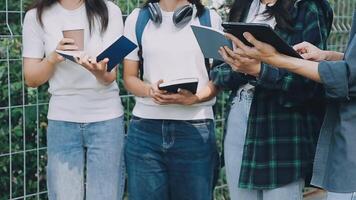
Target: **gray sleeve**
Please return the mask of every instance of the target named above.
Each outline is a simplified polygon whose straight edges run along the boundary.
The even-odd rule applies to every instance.
[[[322,81],[324,84],[326,92],[326,97],[334,99],[341,99],[346,100],[352,98],[356,98],[356,36],[354,36],[351,41],[349,46],[345,54],[345,59],[342,61],[324,62],[320,62],[318,71]]]
[[[332,62],[326,61],[328,62],[321,62],[319,65],[318,69],[321,80],[324,85],[325,89],[325,94],[327,98],[336,99],[349,99],[349,92],[347,67],[347,63],[344,61],[336,61]]]

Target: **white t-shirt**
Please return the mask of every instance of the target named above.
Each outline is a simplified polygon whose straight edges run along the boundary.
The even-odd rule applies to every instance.
[[[107,86],[100,83],[93,74],[80,65],[71,62],[66,60],[57,65],[54,74],[49,81],[49,91],[51,95],[48,114],[48,119],[54,120],[85,123],[102,121],[112,119],[123,115],[123,110],[119,94],[119,89],[116,81]],[[64,8],[58,3],[45,10],[42,17],[44,25],[42,29],[36,16],[36,9],[28,11],[25,17],[23,31],[23,57],[30,58],[42,58],[55,50],[59,42],[63,37],[62,30],[84,28],[84,51],[91,56],[96,56],[102,51],[112,44],[115,40],[123,34],[123,28],[122,15],[120,10],[114,3],[107,1],[109,16],[109,24],[106,32],[101,35],[98,20],[90,35],[88,22],[84,3],[80,8],[73,10],[68,10]]]
[[[155,25],[152,21],[148,22],[144,30],[142,38],[142,42],[144,65],[144,81],[150,84],[157,83],[160,79],[167,81],[182,78],[190,78],[194,77],[199,78],[198,91],[206,87],[209,81],[209,79],[205,64],[203,55],[190,26],[190,24],[199,25],[199,17],[194,18],[190,23],[182,28],[176,28],[172,20],[173,12],[166,12],[162,10],[163,20],[160,26]],[[152,119],[192,120],[199,119],[214,119],[212,106],[215,102],[215,98],[209,101],[191,106],[175,105],[159,105],[154,103],[151,98],[136,97],[136,104],[133,110],[133,114],[138,117]],[[139,13],[139,9],[135,9],[126,19],[124,35],[137,44],[135,29],[137,19]],[[212,27],[216,29],[222,30],[220,17],[216,12],[211,10],[210,13]],[[139,61],[138,53],[138,48],[125,58],[130,60]]]
[[[246,23],[261,23],[270,25],[274,29],[276,25],[276,21],[275,17],[269,18],[264,14],[267,8],[266,4],[263,4],[259,1],[261,0],[254,0],[251,5],[250,8],[248,15],[246,19]],[[248,83],[243,86],[242,87],[247,90],[250,90],[254,88],[255,87]]]

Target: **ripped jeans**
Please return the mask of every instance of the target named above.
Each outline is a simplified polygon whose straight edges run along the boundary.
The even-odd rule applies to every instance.
[[[213,120],[195,120],[191,121],[171,120],[155,120],[133,117],[129,125],[127,140],[125,146],[125,158],[128,176],[128,184],[129,200],[207,200],[212,199],[213,189],[213,178],[214,170],[218,157],[214,132],[214,124]]]

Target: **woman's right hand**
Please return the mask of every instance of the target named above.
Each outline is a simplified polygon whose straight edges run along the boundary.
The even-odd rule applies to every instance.
[[[308,42],[302,42],[292,47],[304,58],[304,59],[314,61],[318,61],[316,62],[327,60],[327,52],[320,49],[312,44]]]
[[[161,95],[165,94],[166,92],[167,91],[160,90],[158,86],[160,86],[158,85],[164,82],[163,80],[159,80],[157,83],[151,85],[148,89],[147,96],[152,98],[154,102],[158,104],[162,104],[162,100],[163,101],[160,96]]]
[[[67,51],[73,51],[78,50],[78,47],[73,43],[76,42],[72,39],[68,38],[63,38],[58,44],[56,48],[56,50]],[[47,59],[50,63],[54,65],[60,63],[60,62],[64,61],[64,58],[55,51],[53,51],[47,58]]]

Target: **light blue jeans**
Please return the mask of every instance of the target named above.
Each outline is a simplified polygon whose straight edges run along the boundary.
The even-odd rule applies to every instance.
[[[88,123],[78,123],[49,120],[47,134],[48,157],[47,174],[47,182],[49,197],[50,200],[85,200],[121,200],[123,195],[125,180],[124,158],[123,154],[124,138],[124,129],[123,116],[115,119],[100,122]],[[86,180],[83,176],[86,171]]]
[[[240,89],[233,101],[228,118],[226,136],[224,142],[224,152],[226,172],[228,186],[231,200],[302,200],[302,192],[304,185],[304,181],[300,180],[282,187],[270,190],[254,190],[242,189],[238,187],[240,172],[242,161],[243,151],[246,135],[248,118],[253,97],[253,91],[250,90]]]
[[[338,193],[328,192],[327,195],[327,200],[356,200],[356,192],[354,193]]]

